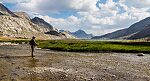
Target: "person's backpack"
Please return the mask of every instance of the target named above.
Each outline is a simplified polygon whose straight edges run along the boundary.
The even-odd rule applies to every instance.
[[[30,39],[29,44],[32,45],[32,40],[31,41]]]
[[[31,45],[37,46],[36,42],[34,40],[30,40],[29,43]]]

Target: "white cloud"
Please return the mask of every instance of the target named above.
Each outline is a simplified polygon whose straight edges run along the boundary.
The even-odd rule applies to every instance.
[[[24,3],[29,1],[31,0],[2,0],[3,3]]]
[[[67,30],[74,31],[80,28],[79,25],[80,27],[79,23],[80,25],[80,19],[76,18],[78,17],[72,16],[71,16],[65,19],[61,18],[54,18],[47,16],[38,15],[36,16],[43,19],[54,26],[55,28]]]
[[[115,23],[108,17],[102,18],[98,18],[91,15],[88,15],[86,18],[86,20],[90,23],[94,25],[113,25]]]
[[[70,22],[79,22],[80,21],[77,17],[73,16],[71,16],[66,19]]]
[[[146,11],[150,13],[150,8]]]
[[[108,33],[112,31],[114,31],[120,29],[126,28],[133,24],[134,23],[142,19],[150,16],[150,14],[148,11],[147,13],[145,8],[141,9],[134,8],[132,7],[133,8],[128,8],[126,11],[126,12],[119,14],[115,13],[115,15],[113,15],[113,12],[111,16],[107,16],[106,14],[103,14],[103,12],[96,12],[98,11],[91,13],[93,12],[79,12],[80,18],[74,17],[76,16],[71,16],[65,19],[61,18],[58,19],[49,17],[48,15],[47,18],[46,18],[42,16],[40,17],[44,19],[55,26],[60,29],[65,29],[69,30],[74,31],[78,29],[83,29],[87,31],[88,33],[92,33],[96,35],[100,35]],[[106,11],[105,13],[110,13]],[[101,16],[102,15],[104,16]]]
[[[106,34],[107,33],[112,31],[116,29],[123,28],[123,26],[128,26],[128,24],[122,22],[130,20],[127,16],[124,15],[116,17],[109,17],[111,18],[107,17],[109,18],[99,19],[97,17],[97,19],[91,16],[89,17],[84,17],[80,18],[80,19],[74,16],[71,16],[65,19],[61,18],[51,18],[53,17],[39,15],[38,17],[42,18],[46,21],[53,25],[54,26],[59,29],[64,29],[66,30],[75,31],[79,29],[83,29],[87,31],[89,32],[87,33],[92,33],[96,35]],[[119,25],[117,23],[123,23]],[[130,22],[129,24],[131,24]],[[116,26],[118,27],[115,27]]]
[[[72,0],[70,6],[74,9],[82,11],[98,11],[99,10],[96,6],[97,0]]]
[[[150,0],[125,0],[124,3],[130,7],[132,6],[133,7],[139,8],[150,7]]]
[[[58,0],[60,1],[56,0],[43,0],[45,1],[41,0],[29,0],[21,3],[19,3],[17,4],[16,7],[17,8],[28,11],[32,11],[40,13],[45,12],[43,13],[47,12],[51,13],[54,12],[52,13],[57,13],[61,11],[95,11],[100,10],[95,6],[97,2],[97,0]],[[17,1],[13,1],[11,2],[15,2]],[[6,0],[5,2],[7,2]]]
[[[119,2],[113,2],[113,0],[107,0],[106,3],[99,3],[98,5],[97,0],[53,0],[4,0],[5,3],[16,3],[16,9],[21,10],[27,11],[31,14],[38,17],[42,18],[59,29],[64,29],[68,30],[73,31],[80,29],[84,29],[85,30],[89,33],[92,33],[96,35],[100,35],[105,34],[109,32],[128,27],[134,23],[140,20],[150,16],[150,0],[119,0]],[[78,14],[75,16],[72,15],[67,17],[68,18],[56,18],[48,16],[49,13],[58,14],[59,12],[60,16],[62,11],[69,12],[74,12]],[[39,14],[34,14],[37,13]]]
[[[150,13],[146,11],[149,9],[145,8],[140,8],[142,9],[134,8],[130,8],[128,11],[129,15],[130,13],[132,17],[136,17],[139,21],[140,20],[146,17],[150,16]]]

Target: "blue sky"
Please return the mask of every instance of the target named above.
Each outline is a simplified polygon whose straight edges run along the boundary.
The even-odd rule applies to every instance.
[[[54,26],[54,27],[58,29],[62,29],[70,31],[75,31],[79,29],[82,29],[89,33],[91,33],[95,35],[101,35],[115,31],[119,29],[127,28],[128,27],[134,23],[145,18],[150,16],[150,0],[2,0],[1,2],[11,10],[14,11],[21,11],[26,12],[29,14],[31,18],[37,16],[43,19]]]

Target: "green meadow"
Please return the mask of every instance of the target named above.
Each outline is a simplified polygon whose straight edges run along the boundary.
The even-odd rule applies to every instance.
[[[149,53],[150,51],[150,43],[148,42],[143,42],[127,41],[114,41],[116,42],[112,41],[93,41],[77,40],[50,40],[48,41],[38,41],[39,46],[38,47],[46,49],[48,49],[60,51],[78,52],[115,52],[130,53]]]
[[[146,42],[130,41],[96,41],[80,40],[36,40],[37,44],[38,42],[38,47],[44,49],[49,49],[58,51],[75,52],[113,52],[130,53],[150,53],[150,42]],[[29,40],[23,39],[25,40],[21,40],[22,39],[18,40],[0,40],[0,42],[7,42],[18,43],[20,44],[25,43],[27,44]]]

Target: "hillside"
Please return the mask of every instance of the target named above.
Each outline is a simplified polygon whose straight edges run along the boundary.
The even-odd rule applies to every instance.
[[[30,37],[35,36],[40,39],[58,39],[65,38],[65,36],[64,36],[56,30],[53,30],[57,28],[55,28],[51,25],[42,19],[37,17],[36,17],[32,19],[31,20],[27,13],[23,12],[13,12],[11,11],[2,4],[0,2],[0,36],[8,37],[25,38],[32,38]],[[54,33],[48,33],[47,35],[47,32],[56,32]]]
[[[92,39],[137,39],[144,38],[146,36],[147,38],[148,35],[146,34],[149,34],[149,32],[144,32],[143,31],[142,36],[140,34],[140,37],[138,33],[142,32],[142,31],[147,30],[147,26],[150,25],[150,17],[148,17],[132,25],[128,28],[120,30],[110,33],[100,36],[93,37]]]
[[[134,39],[143,38],[150,37],[150,25],[147,26],[142,30],[128,38],[129,39]]]
[[[25,12],[14,12],[14,14],[15,14],[19,17],[21,18],[30,20],[30,19],[29,15]]]
[[[124,35],[126,31],[126,29],[121,29],[123,30],[120,30],[110,33],[100,36],[96,36],[91,39],[113,39],[124,36]]]

